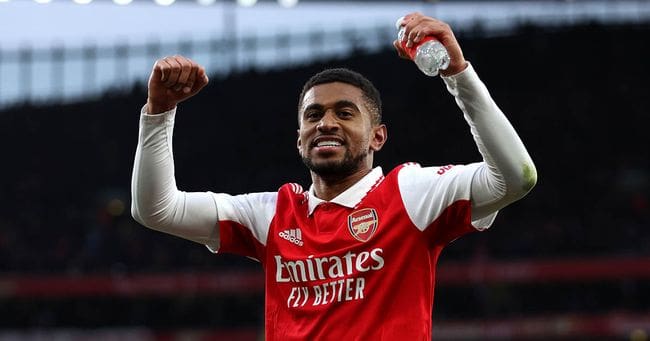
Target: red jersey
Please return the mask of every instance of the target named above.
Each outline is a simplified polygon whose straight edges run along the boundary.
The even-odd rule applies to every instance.
[[[436,262],[443,247],[463,234],[489,226],[497,213],[477,221],[471,222],[470,184],[478,165],[434,167],[422,168],[416,164],[410,163],[399,166],[384,177],[380,168],[376,168],[359,182],[328,203],[315,197],[312,190],[305,192],[297,184],[286,184],[275,193],[258,193],[235,196],[215,194],[219,217],[220,251],[251,257],[260,261],[265,271],[266,292],[265,331],[267,340],[430,340]]]

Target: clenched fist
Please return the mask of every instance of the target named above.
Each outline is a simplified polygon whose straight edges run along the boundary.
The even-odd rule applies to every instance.
[[[156,61],[150,76],[148,83],[147,114],[154,114],[161,113],[173,109],[177,104],[190,97],[196,94],[207,84],[209,80],[203,67],[188,58],[177,55],[163,58]]]

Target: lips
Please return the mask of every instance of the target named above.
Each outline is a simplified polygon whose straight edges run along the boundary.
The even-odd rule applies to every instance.
[[[344,144],[344,140],[337,136],[333,136],[330,135],[326,136],[321,136],[317,137],[312,141],[311,146],[314,147],[338,147],[343,145]]]

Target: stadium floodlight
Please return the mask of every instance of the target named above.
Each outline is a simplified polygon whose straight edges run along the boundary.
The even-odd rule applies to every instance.
[[[217,1],[215,0],[197,0],[198,4],[201,5],[206,6],[214,4]]]
[[[114,3],[118,5],[126,5],[130,4],[133,0],[113,0]]]
[[[288,8],[293,7],[298,4],[298,0],[278,0],[278,3],[283,7]]]
[[[73,0],[75,3],[83,5],[91,3],[94,0]]]
[[[47,4],[51,2],[53,0],[33,0],[36,2],[40,4]]]
[[[257,0],[237,0],[237,4],[244,7],[250,7],[256,4],[257,2]]]
[[[9,0],[0,0],[0,3],[7,2],[9,2]]]
[[[167,6],[171,5],[176,1],[174,0],[154,0],[156,4],[163,6]]]

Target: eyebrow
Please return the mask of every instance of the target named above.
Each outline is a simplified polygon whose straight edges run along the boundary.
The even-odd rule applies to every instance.
[[[346,107],[351,108],[358,112],[360,112],[360,110],[358,106],[353,102],[348,100],[339,100],[333,105],[337,109],[344,108]],[[315,103],[309,105],[303,110],[303,114],[308,111],[311,110],[321,110],[325,107],[321,104]]]

